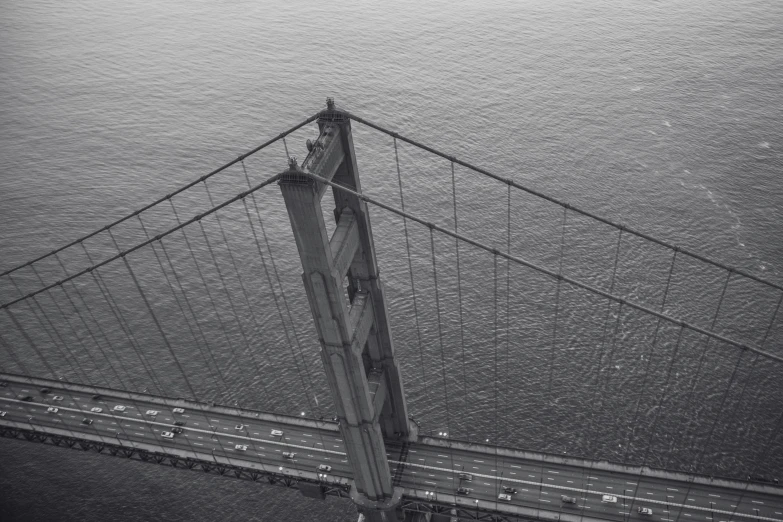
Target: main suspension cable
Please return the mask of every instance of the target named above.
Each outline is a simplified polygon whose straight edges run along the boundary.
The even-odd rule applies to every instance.
[[[513,262],[554,278],[559,278],[571,285],[646,313],[650,315],[664,319],[671,323],[681,325],[693,331],[742,349],[746,349],[778,362],[783,362],[783,357],[761,350],[757,347],[739,342],[695,325],[682,321],[629,300],[625,299],[565,276],[559,275],[553,271],[486,245],[479,241],[467,237],[384,203],[346,187],[311,173],[304,173],[315,180],[353,195],[364,201],[398,215],[406,217],[422,225],[467,243],[491,253],[495,253]]]
[[[505,178],[430,147],[346,111],[342,111],[346,117],[390,136],[448,160],[495,180],[512,186],[517,189],[565,208],[608,225],[616,229],[625,231],[631,234],[659,245],[671,250],[677,250],[688,256],[725,270],[732,270],[736,273],[770,287],[783,291],[783,286],[765,280],[753,275],[708,258],[694,252],[689,251],[630,228],[564,202],[518,183],[510,178]]]
[[[163,197],[103,227],[27,262],[0,273],[0,278],[24,267],[29,266],[48,257],[64,250],[78,243],[82,242],[127,220],[163,202],[205,180],[219,173],[233,165],[244,160],[277,141],[294,132],[300,128],[314,121],[318,118],[318,113],[314,115],[245,153],[231,161],[170,193]]]

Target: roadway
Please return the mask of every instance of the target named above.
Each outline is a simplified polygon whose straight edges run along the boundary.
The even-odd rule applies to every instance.
[[[456,448],[417,443],[410,445],[399,485],[407,489],[406,493],[424,499],[427,491],[434,500],[471,507],[487,508],[522,507],[616,521],[641,520],[672,522],[783,521],[783,496],[702,484],[664,480],[646,476],[535,461]],[[0,423],[17,422],[43,432],[48,427],[71,431],[75,437],[85,433],[126,441],[135,441],[210,455],[238,463],[257,463],[291,472],[317,472],[318,465],[325,464],[333,467],[323,481],[344,483],[353,478],[342,440],[337,431],[264,420],[258,413],[245,412],[242,417],[207,408],[186,408],[184,413],[175,413],[158,398],[139,399],[119,398],[101,390],[102,399],[94,400],[91,392],[73,390],[52,381],[49,394],[42,394],[39,386],[6,378],[0,392]],[[393,474],[398,469],[402,447],[398,441],[387,441],[389,466]],[[517,489],[510,504],[497,499],[503,485]],[[183,432],[169,439],[161,437],[163,432],[171,431],[177,421],[182,422]],[[600,502],[603,494],[615,495],[619,502],[612,504]],[[638,507],[652,508],[653,516],[640,515],[636,511]],[[471,488],[468,496],[454,495],[459,486]],[[577,498],[576,504],[562,504],[561,495]],[[460,472],[473,474],[472,481],[460,480]],[[294,460],[283,458],[283,452],[296,453]],[[283,431],[283,437],[271,435],[273,429]],[[49,407],[58,407],[58,413],[46,413]],[[125,406],[125,412],[114,411],[117,405]],[[84,419],[92,420],[92,424],[83,424]],[[20,400],[29,395],[31,402]]]

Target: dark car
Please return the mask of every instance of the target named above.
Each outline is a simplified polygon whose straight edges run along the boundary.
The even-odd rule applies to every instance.
[[[456,491],[457,494],[459,495],[463,495],[465,496],[470,494],[471,490],[471,489],[464,487],[459,487]]]
[[[185,422],[181,421],[175,421],[174,425],[177,426],[184,426],[185,424]]]
[[[83,424],[87,425],[91,425],[93,422],[93,420],[88,418],[84,418],[81,422]]]
[[[51,392],[52,391],[48,388],[42,388],[41,390],[40,388],[40,393],[43,394],[47,394]]]
[[[175,427],[171,429],[171,432],[175,434],[182,434],[184,431],[184,429],[180,427]]]
[[[102,399],[103,397],[99,394],[97,394],[92,396],[92,400],[93,400],[97,401]]]
[[[26,396],[19,396],[18,399],[22,401],[29,402],[30,402],[33,400],[32,396],[28,395],[24,395]]]
[[[509,494],[516,494],[517,492],[518,491],[514,488],[506,486],[503,486],[503,489],[504,493]]]
[[[0,381],[0,387],[7,387],[8,383],[4,381]]]
[[[562,495],[561,498],[562,502],[568,504],[576,504],[577,502],[576,498],[564,495]]]

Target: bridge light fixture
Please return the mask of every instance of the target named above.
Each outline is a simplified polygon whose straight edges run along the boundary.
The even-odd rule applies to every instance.
[[[301,412],[301,416],[305,416],[305,412],[303,412],[305,411]]]

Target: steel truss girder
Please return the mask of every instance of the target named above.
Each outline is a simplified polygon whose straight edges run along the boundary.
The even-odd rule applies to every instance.
[[[404,497],[399,507],[404,511],[407,511],[434,514],[443,514],[452,516],[456,516],[458,520],[489,522],[534,522],[542,520],[536,517],[525,517],[493,510],[488,510],[483,508],[479,509],[467,506],[457,505],[434,501],[427,501],[408,497]]]
[[[46,443],[59,447],[77,448],[84,451],[93,450],[104,455],[130,458],[138,461],[167,466],[178,469],[191,470],[202,470],[207,473],[215,472],[220,475],[256,482],[261,482],[261,478],[266,478],[269,484],[298,489],[298,483],[302,481],[321,485],[325,494],[345,498],[350,498],[350,485],[330,484],[300,477],[295,478],[285,475],[233,465],[222,464],[190,458],[186,458],[163,452],[153,452],[136,448],[131,448],[117,444],[106,444],[77,438],[51,434],[35,430],[29,430],[13,427],[0,426],[0,437],[21,439],[33,442]]]

